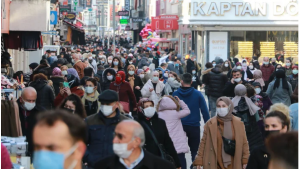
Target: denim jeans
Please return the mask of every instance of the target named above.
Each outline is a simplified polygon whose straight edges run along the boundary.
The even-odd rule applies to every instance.
[[[192,161],[193,162],[197,153],[200,143],[200,126],[191,126],[183,125],[183,128],[186,133],[186,134],[188,138],[188,144],[190,148],[191,153]],[[194,168],[192,167],[194,166],[190,165],[190,169]]]
[[[186,169],[187,167],[186,166],[186,162],[185,153],[181,153],[177,155],[179,156],[178,157],[180,161],[181,167],[181,169]]]
[[[210,96],[208,101],[211,109],[211,115],[210,116],[211,118],[215,116],[216,114],[216,102],[218,98],[216,97]]]

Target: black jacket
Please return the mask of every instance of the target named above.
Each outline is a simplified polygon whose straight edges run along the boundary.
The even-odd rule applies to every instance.
[[[145,124],[147,124],[149,128],[151,128],[156,137],[158,142],[163,145],[167,153],[171,156],[172,156],[176,164],[176,168],[177,168],[181,167],[179,159],[173,143],[169,135],[169,133],[164,120],[159,118],[157,113],[155,113],[153,117],[148,120],[144,115],[143,113],[138,113],[137,121],[140,123],[143,128],[145,132],[145,136],[146,140],[144,147],[144,149],[157,156],[161,156],[160,150],[159,149],[157,145],[154,141],[152,137]]]
[[[29,86],[33,87],[37,92],[37,94],[36,105],[44,108],[48,110],[52,109],[54,106],[54,102],[55,96],[54,92],[50,86],[49,86],[47,81],[45,80],[37,80],[30,83]]]
[[[192,73],[192,68],[195,68],[197,73],[197,65],[196,67],[195,62],[190,59],[189,60],[188,58],[186,67],[187,73],[193,74]]]
[[[222,72],[221,68],[217,67],[216,67],[212,69],[210,73],[207,74],[207,76],[203,76],[203,82],[207,87],[208,85],[207,94],[208,96],[219,97],[223,96],[222,95],[223,89],[224,88],[227,81],[228,80],[226,75],[222,73]]]
[[[53,82],[53,86],[55,91],[55,96],[57,96],[60,91],[60,87],[59,89],[60,86],[60,83],[63,82],[64,82],[64,77],[62,76],[51,76],[50,80]]]
[[[234,88],[235,90],[236,85],[238,85],[235,81],[233,85],[231,82],[231,80],[229,81],[225,84],[225,86],[223,90],[223,96],[231,97],[235,97]],[[241,80],[243,81],[242,84],[244,85],[248,82]]]
[[[201,87],[202,85],[201,79],[198,79],[200,78],[196,75],[192,75],[192,81],[193,81],[191,86],[195,88],[196,89],[198,89],[199,84]]]
[[[153,57],[153,61],[151,62],[155,64],[155,68],[158,68],[159,66],[159,61],[160,57],[156,52],[156,56]]]
[[[259,146],[255,148],[254,148],[249,158],[248,163],[246,169],[268,169],[269,159],[270,161],[270,156],[266,149],[265,145],[261,145],[263,146]]]
[[[102,80],[101,87],[102,91],[104,91],[111,88],[110,87],[111,82],[115,81],[115,77],[116,73],[114,69],[110,68],[108,68],[105,70],[104,71],[102,75]],[[111,80],[111,81],[107,79],[107,74],[108,72],[113,75],[113,80]]]
[[[39,73],[42,73],[46,75],[49,80],[51,75],[52,75],[52,71],[51,67],[50,67],[43,65],[39,65],[33,72],[30,77],[30,81],[33,81],[34,74],[35,75]]]
[[[173,164],[154,155],[144,150],[144,157],[139,164],[138,164],[132,169],[175,169],[174,165]],[[126,167],[122,164],[120,163],[119,158],[117,155],[113,155],[113,156],[108,157],[96,163],[94,168],[97,169],[126,169]]]
[[[141,93],[142,87],[143,89],[144,84],[139,76],[135,75],[134,74],[135,81],[134,79],[134,84],[133,91],[135,95],[137,103],[139,101],[142,96]],[[124,79],[128,82],[129,82],[128,77],[128,75],[126,75],[126,79]],[[140,90],[135,89],[136,86],[139,86],[140,88]]]

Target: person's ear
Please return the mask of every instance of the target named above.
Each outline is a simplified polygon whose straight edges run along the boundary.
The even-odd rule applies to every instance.
[[[86,151],[86,146],[84,142],[82,141],[80,141],[76,144],[78,145],[76,150],[74,152],[74,158],[77,160],[81,160],[83,157]]]
[[[134,139],[133,146],[133,148],[138,148],[139,147],[141,143],[141,139],[137,137]]]

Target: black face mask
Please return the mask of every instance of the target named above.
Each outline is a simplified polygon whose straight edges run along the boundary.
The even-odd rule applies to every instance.
[[[270,136],[275,135],[280,133],[280,130],[273,130],[269,131],[265,131],[265,139],[269,137]]]
[[[70,113],[74,114],[75,111],[71,109],[67,108],[62,108],[65,110]]]

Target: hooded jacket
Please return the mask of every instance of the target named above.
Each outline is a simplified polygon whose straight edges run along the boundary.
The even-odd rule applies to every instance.
[[[111,68],[108,68],[104,70],[102,76],[102,80],[101,87],[102,91],[104,91],[108,89],[109,89],[111,82],[115,81],[115,78],[116,74],[115,70]],[[107,75],[109,72],[112,76],[113,74],[113,79],[111,81],[107,79]]]
[[[175,148],[178,154],[181,153],[188,153],[189,151],[188,143],[187,138],[182,126],[181,119],[189,115],[190,111],[187,105],[181,100],[180,99],[179,103],[181,110],[177,111],[177,106],[173,100],[171,98],[167,97],[163,97],[160,102],[158,108],[158,115],[161,119],[165,120],[168,131],[171,138],[173,142]]]
[[[49,110],[53,108],[53,104],[55,96],[54,92],[50,86],[48,85],[48,81],[44,80],[42,80],[38,79],[30,83],[29,86],[33,87],[37,91],[37,95],[36,104],[37,105],[46,109]]]
[[[203,76],[203,81],[208,88],[205,90],[207,90],[206,93],[208,96],[219,97],[223,96],[222,95],[223,89],[224,88],[227,81],[227,77],[226,75],[222,73],[222,69],[220,67],[216,67],[212,69],[211,72],[206,75],[208,76]]]

